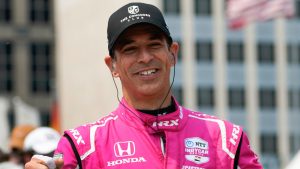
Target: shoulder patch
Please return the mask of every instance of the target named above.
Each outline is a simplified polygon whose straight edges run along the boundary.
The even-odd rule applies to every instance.
[[[218,127],[215,129],[218,129],[220,131],[220,135],[221,147],[224,152],[231,158],[234,159],[238,144],[241,138],[242,133],[242,129],[240,126],[236,125],[233,124],[227,121],[221,120],[213,116],[208,115],[201,113],[190,112],[192,113],[188,115],[190,116],[188,117],[192,118],[209,122],[213,122],[213,123],[217,124]]]
[[[69,135],[73,141],[77,149],[81,159],[82,160],[95,151],[95,137],[97,129],[97,128],[106,126],[107,123],[112,120],[115,120],[119,117],[116,115],[111,114],[109,115],[104,117],[97,121],[83,125],[73,129],[66,130],[65,133]]]

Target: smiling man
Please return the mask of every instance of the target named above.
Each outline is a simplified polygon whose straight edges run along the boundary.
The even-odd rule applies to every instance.
[[[144,23],[128,27],[120,36],[116,41],[115,45],[111,48],[114,48],[113,56],[104,58],[106,63],[111,70],[114,77],[119,77],[121,81],[124,98],[128,104],[136,109],[142,109],[155,110],[161,106],[166,107],[170,104],[171,96],[169,92],[170,86],[170,72],[171,68],[175,63],[175,56],[177,55],[178,47],[178,43],[172,43],[171,41],[160,29],[153,25]],[[166,101],[162,103],[165,97],[167,97]]]
[[[107,116],[93,123],[80,126],[74,129],[67,130],[61,139],[56,150],[54,158],[49,158],[42,156],[36,156],[26,165],[26,169],[56,168],[71,169],[77,168],[94,169],[139,169],[143,168],[148,169],[233,169],[239,167],[243,169],[261,169],[262,167],[256,155],[250,148],[248,139],[241,127],[202,113],[189,110],[181,106],[172,95],[171,90],[173,81],[170,82],[171,70],[175,65],[179,47],[177,43],[173,41],[163,16],[157,7],[149,4],[139,3],[129,3],[112,14],[108,22],[108,44],[109,56],[105,57],[105,63],[111,71],[113,78],[119,78],[122,84],[123,98],[119,101],[119,106]]]

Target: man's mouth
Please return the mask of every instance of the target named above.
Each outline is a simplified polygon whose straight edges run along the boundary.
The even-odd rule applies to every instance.
[[[150,69],[152,70],[148,70],[139,72],[139,75],[147,76],[153,74],[155,74],[157,71],[157,69]]]

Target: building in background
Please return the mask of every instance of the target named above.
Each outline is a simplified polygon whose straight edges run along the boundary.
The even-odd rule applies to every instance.
[[[226,12],[225,8],[218,8],[216,5],[221,2],[217,0],[194,0],[188,4],[184,4],[188,1],[174,0],[163,0],[163,10],[166,16],[168,25],[175,40],[182,44],[181,52],[176,67],[176,77],[173,90],[179,101],[185,105],[190,101],[187,94],[194,93],[191,97],[197,99],[193,102],[199,111],[216,115],[222,114],[227,119],[243,126],[248,133],[253,127],[257,129],[255,137],[259,139],[256,146],[261,147],[258,151],[262,158],[265,168],[277,169],[283,167],[281,156],[278,132],[279,126],[285,124],[278,124],[278,114],[279,110],[278,101],[278,78],[279,74],[276,59],[276,21],[274,20],[256,24],[254,34],[255,41],[254,52],[255,59],[254,62],[255,66],[252,75],[256,81],[254,90],[256,98],[254,100],[254,109],[247,109],[249,102],[247,92],[249,88],[248,83],[247,64],[245,39],[247,35],[247,29],[235,30],[231,30],[227,27]],[[296,12],[293,18],[285,21],[285,44],[287,51],[285,60],[286,62],[286,84],[287,105],[288,111],[287,116],[288,134],[288,152],[291,159],[300,148],[300,77],[300,37],[297,32],[300,30],[300,1],[296,0],[295,3]],[[190,34],[183,26],[191,15],[192,15],[192,34],[189,39],[192,43],[186,41],[186,34]],[[192,49],[194,56],[190,57],[185,55],[185,43],[195,45]],[[256,124],[248,124],[250,120],[248,116],[254,113],[257,113]],[[222,17],[223,15],[223,23],[216,22],[219,9]],[[189,57],[194,60],[187,64],[183,57]],[[195,83],[194,85],[186,84],[185,80]],[[187,67],[193,67],[192,71],[186,72]],[[224,41],[220,48],[220,39]],[[185,78],[192,74],[192,79]],[[257,112],[249,112],[249,110],[256,110]],[[222,97],[221,104],[218,97]],[[193,91],[189,92],[192,85]],[[190,14],[186,15],[187,10]],[[185,10],[184,7],[190,7]],[[222,5],[225,6],[224,0]],[[223,50],[220,54],[220,49]]]
[[[54,91],[54,81],[55,77],[54,60],[54,54],[55,46],[53,7],[53,1],[49,0],[0,0],[0,83],[0,95],[5,97],[11,101],[14,96],[19,96],[28,104],[37,108],[40,113],[41,125],[49,125],[49,119],[52,102],[52,95]],[[12,106],[11,106],[9,114],[10,128],[13,127],[15,119]]]
[[[112,82],[106,83],[109,71],[100,74],[107,69],[104,65],[97,65],[107,53],[106,40],[106,25],[109,14],[117,8],[128,1],[116,0],[106,1],[104,6],[100,0],[86,1],[40,0],[0,0],[0,95],[10,99],[15,96],[19,96],[27,103],[38,108],[41,114],[42,125],[49,125],[49,119],[53,98],[56,93],[54,84],[58,84],[58,93],[59,103],[62,104],[63,128],[68,128],[89,121],[98,115],[96,111],[102,111],[111,110],[110,106],[116,103],[116,94]],[[173,91],[179,101],[184,105],[206,113],[220,116],[243,126],[247,132],[256,127],[254,134],[259,142],[254,142],[266,168],[277,169],[282,161],[279,148],[278,133],[278,103],[277,99],[279,94],[277,82],[278,74],[276,58],[276,27],[275,20],[256,24],[254,32],[255,38],[254,54],[255,70],[251,75],[256,81],[254,89],[249,86],[248,69],[246,54],[246,29],[234,31],[227,28],[225,9],[217,7],[217,2],[225,5],[225,1],[213,0],[157,0],[148,2],[160,6],[166,16],[166,20],[170,28],[173,38],[181,44]],[[296,13],[293,19],[285,20],[286,62],[286,89],[288,114],[288,149],[290,160],[300,148],[300,92],[300,0],[295,0]],[[251,112],[248,110],[255,110],[257,114],[256,124],[249,124]],[[249,108],[249,88],[254,94],[254,107]],[[219,25],[216,15],[223,16],[223,25]],[[14,118],[11,110],[9,114],[10,123],[12,128]],[[100,104],[93,100],[102,99],[100,103],[104,101],[106,105]],[[54,20],[54,11],[59,21]],[[109,103],[109,108],[103,108]],[[78,114],[84,110],[84,114]],[[219,13],[215,10],[221,9]],[[194,25],[189,27],[188,23]]]

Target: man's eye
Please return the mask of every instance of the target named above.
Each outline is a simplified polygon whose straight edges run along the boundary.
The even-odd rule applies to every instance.
[[[159,43],[155,43],[148,45],[153,48],[160,48],[162,45]]]
[[[126,47],[128,48],[124,48],[123,51],[124,52],[132,52],[137,49],[135,48],[137,47]]]

